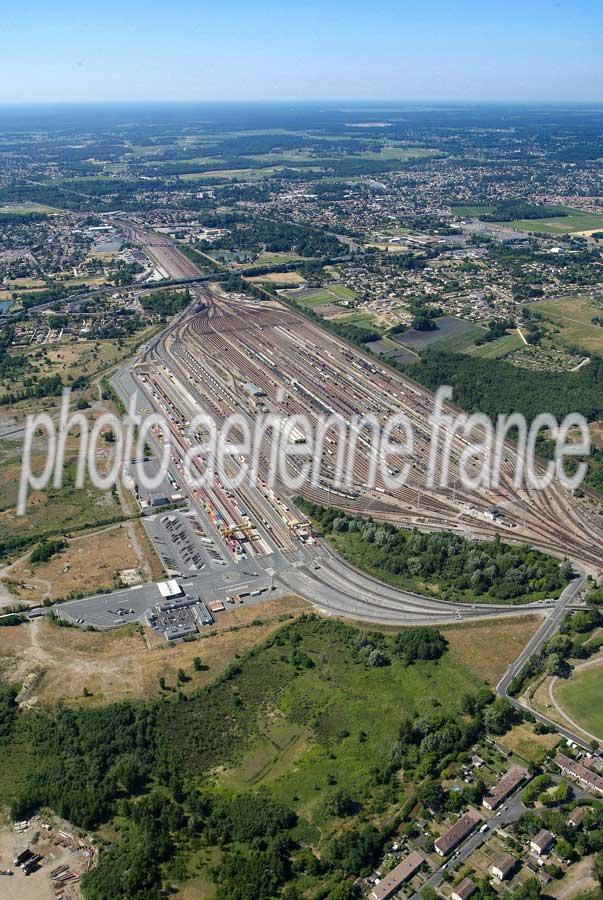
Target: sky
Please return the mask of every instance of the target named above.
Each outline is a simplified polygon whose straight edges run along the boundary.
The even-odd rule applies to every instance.
[[[603,101],[603,3],[599,0],[569,0],[562,2],[535,0],[422,0],[371,3],[366,0],[309,0],[302,3],[198,0],[105,0],[89,3],[78,0],[27,0],[3,5],[0,33],[0,103],[130,101],[311,100],[518,101]]]

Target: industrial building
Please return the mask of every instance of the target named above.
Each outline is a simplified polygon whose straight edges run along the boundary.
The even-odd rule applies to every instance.
[[[149,611],[148,618],[149,625],[156,631],[162,633],[167,641],[175,642],[197,634],[200,628],[214,624],[214,620],[211,613],[201,598],[195,595],[186,595],[180,586],[175,580],[158,583],[161,596],[167,601],[154,607]]]

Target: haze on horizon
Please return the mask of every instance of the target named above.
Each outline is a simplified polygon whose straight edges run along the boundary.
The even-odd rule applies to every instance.
[[[240,1],[219,5],[182,0],[174,5],[129,0],[125,5],[114,0],[92,5],[60,0],[51,6],[35,0],[27,5],[14,4],[3,10],[3,45],[0,60],[0,103],[143,101],[405,100],[410,101],[603,101],[603,80],[600,63],[603,5],[597,0],[551,3],[540,0],[481,3],[471,0],[454,3],[436,0],[422,7],[409,1],[370,3],[310,0],[304,5],[287,6],[271,0],[255,5]]]

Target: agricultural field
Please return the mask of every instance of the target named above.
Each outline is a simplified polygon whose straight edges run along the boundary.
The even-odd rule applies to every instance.
[[[579,666],[568,680],[558,680],[555,684],[553,690],[555,699],[566,715],[589,733],[603,741],[603,659],[599,659],[597,665]]]
[[[467,348],[466,352],[473,356],[477,356],[481,358],[494,359],[503,358],[526,345],[516,330],[513,332],[506,334],[497,340]]]
[[[544,319],[559,328],[559,332],[554,338],[564,344],[574,347],[579,347],[589,352],[599,353],[603,351],[603,327],[593,323],[592,319],[598,316],[603,316],[603,307],[587,296],[561,298],[553,300],[539,301],[526,307],[531,311],[540,313]]]
[[[406,332],[392,336],[392,340],[401,345],[416,351],[420,351],[426,347],[437,343],[441,349],[451,352],[462,352],[474,344],[475,339],[484,333],[483,328],[469,321],[451,316],[444,316],[435,320],[438,329],[431,331],[419,331],[412,329]]]

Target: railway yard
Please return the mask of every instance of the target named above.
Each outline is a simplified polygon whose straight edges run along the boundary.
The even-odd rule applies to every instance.
[[[452,435],[449,488],[430,490],[425,486],[434,395],[276,302],[260,303],[240,294],[226,295],[218,285],[195,286],[196,302],[113,376],[113,385],[126,405],[135,394],[139,413],[161,413],[170,430],[171,459],[161,499],[185,503],[185,508],[166,515],[147,509],[143,522],[161,558],[168,577],[182,577],[205,602],[251,602],[266,591],[304,596],[324,612],[390,624],[432,623],[547,610],[547,604],[483,606],[448,602],[389,587],[349,567],[312,533],[311,523],[294,507],[294,494],[350,513],[423,530],[452,530],[468,537],[530,543],[561,558],[568,558],[582,571],[598,572],[602,562],[600,529],[583,512],[569,492],[557,484],[544,491],[528,493],[514,487],[514,449],[506,444],[500,489],[467,491],[455,475],[467,441],[460,435]],[[392,490],[378,479],[366,486],[375,451],[361,434],[353,460],[352,478],[345,490],[333,485],[337,433],[327,430],[318,478],[311,483],[301,480],[301,457],[292,457],[270,431],[266,431],[258,459],[258,477],[226,486],[218,479],[191,486],[184,477],[186,453],[206,438],[191,424],[198,414],[210,415],[219,428],[235,412],[252,426],[259,414],[305,415],[313,427],[321,417],[339,415],[347,424],[354,415],[372,415],[381,424],[403,409],[415,430],[411,473],[405,484]],[[111,627],[119,621],[103,612],[115,603],[103,596],[63,604],[61,614],[78,621]],[[295,492],[267,476],[275,454],[282,454],[280,472],[300,477],[300,488]],[[155,601],[152,585],[136,588],[136,602],[122,604],[137,618]],[[182,263],[180,251],[161,239],[162,263],[174,274]],[[243,456],[229,455],[226,473],[236,481],[246,463]],[[193,458],[192,471],[200,475],[211,461],[205,451]],[[163,436],[156,427],[148,434],[155,456],[161,455]],[[569,601],[578,591],[574,581],[563,596]],[[154,505],[137,487],[139,503]]]

